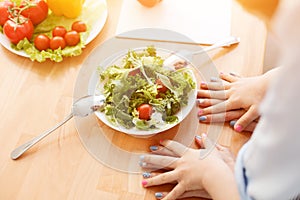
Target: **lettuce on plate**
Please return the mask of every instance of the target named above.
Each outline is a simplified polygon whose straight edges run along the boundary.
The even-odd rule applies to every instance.
[[[160,128],[163,128],[166,124],[178,122],[178,118],[176,115],[182,107],[187,106],[189,94],[195,87],[195,82],[194,82],[189,69],[172,70],[163,66],[164,60],[156,54],[156,50],[152,45],[142,51],[138,51],[129,50],[126,56],[124,56],[123,61],[121,65],[112,65],[101,71],[102,67],[99,67],[100,82],[102,83],[103,89],[99,88],[106,97],[105,107],[100,112],[104,112],[108,120],[115,125],[120,125],[129,129],[135,127],[141,130],[148,130]],[[136,108],[145,103],[152,105],[153,111],[150,120],[145,120],[139,119],[139,114]],[[158,88],[161,87],[155,82],[159,78],[163,84],[169,89],[165,92],[159,92]]]

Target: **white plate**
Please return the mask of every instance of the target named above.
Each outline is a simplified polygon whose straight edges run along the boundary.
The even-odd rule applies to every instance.
[[[86,0],[83,6],[84,7],[82,15],[75,19],[73,20],[76,21],[76,19],[81,19],[85,21],[91,21],[89,25],[90,25],[91,29],[88,37],[86,41],[86,45],[88,44],[100,33],[104,26],[107,19],[108,13],[107,5],[106,0]],[[0,43],[7,49],[13,53],[17,54],[17,55],[25,57],[30,57],[23,51],[18,51],[12,48],[11,49],[11,44],[10,42],[3,33],[0,33]],[[91,12],[96,14],[92,14],[93,18],[88,20],[89,16],[91,16]]]
[[[155,134],[165,131],[175,126],[181,122],[191,111],[195,104],[197,91],[195,87],[188,95],[188,103],[186,106],[182,106],[181,110],[176,114],[178,120],[176,123],[166,124],[161,128],[156,128],[148,130],[141,130],[135,127],[129,129],[122,126],[123,125],[114,124],[109,121],[104,113],[99,111],[95,113],[98,118],[104,123],[108,126],[118,131],[131,135],[138,137],[143,137],[147,136],[148,137]],[[123,58],[127,54],[128,50],[124,50],[113,55],[107,59],[109,61],[104,61],[101,66],[104,69],[112,65],[116,65],[120,66]],[[102,95],[101,89],[103,88],[103,84],[99,81],[100,79],[98,73],[94,71],[94,75],[90,81],[90,85],[94,85],[93,88],[95,87],[94,94],[98,95]],[[168,50],[160,48],[156,48],[158,56],[162,57],[163,59],[173,54]],[[197,82],[191,66],[187,66],[191,68],[188,71],[192,77],[194,82],[196,87]],[[138,48],[132,49],[138,52],[145,49],[144,47],[142,48]],[[183,59],[178,57],[178,61]]]

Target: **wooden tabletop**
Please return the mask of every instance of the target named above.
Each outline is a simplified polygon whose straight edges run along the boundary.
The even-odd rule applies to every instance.
[[[0,127],[0,199],[96,199],[113,200],[117,199],[128,200],[148,200],[155,199],[153,194],[158,191],[169,190],[170,186],[155,187],[150,189],[144,189],[141,185],[142,175],[121,171],[96,159],[95,155],[91,155],[89,149],[83,145],[77,132],[75,120],[72,120],[32,148],[17,160],[11,160],[10,154],[13,149],[61,121],[69,113],[73,100],[73,94],[77,76],[84,61],[95,47],[99,45],[109,38],[114,36],[121,7],[122,0],[108,0],[108,7],[109,16],[105,26],[101,33],[84,49],[83,54],[77,57],[67,58],[61,63],[55,63],[48,61],[41,63],[33,62],[26,58],[18,56],[0,46],[0,112],[1,116]],[[232,12],[232,35],[241,37],[241,43],[233,47],[215,50],[209,54],[218,70],[225,72],[235,72],[245,76],[257,75],[263,73],[263,57],[265,48],[266,30],[262,22],[244,11],[241,7],[234,2]],[[172,139],[175,133],[181,126],[177,126],[166,133],[157,135],[147,139],[136,138],[120,133],[114,133],[102,124],[98,124],[105,132],[105,136],[113,146],[128,152],[135,151],[146,152],[149,145],[157,143],[160,139],[167,138]],[[219,138],[220,143],[231,148],[235,155],[241,146],[249,138],[249,134],[245,133],[240,134],[233,131],[228,125],[201,125],[198,132],[212,130],[216,127],[222,132]],[[189,120],[195,116],[188,116]]]

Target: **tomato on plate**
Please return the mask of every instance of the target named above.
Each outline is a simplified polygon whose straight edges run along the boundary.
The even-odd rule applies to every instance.
[[[40,23],[47,18],[48,14],[48,7],[47,3],[43,0],[33,0],[27,1],[29,0],[23,0],[21,3],[21,8],[25,8],[21,13],[24,17],[28,18],[32,21],[33,25],[36,25]]]
[[[43,34],[39,34],[34,40],[34,44],[35,46],[39,51],[46,50],[50,47],[50,39],[47,35]]]
[[[73,46],[77,45],[80,41],[80,36],[78,32],[74,31],[70,31],[66,33],[64,37],[65,40],[67,45],[69,46]]]
[[[9,8],[11,8],[15,6],[14,3],[11,2],[7,0],[0,2],[0,25],[3,26],[7,20],[8,20],[10,15]]]
[[[142,105],[138,106],[137,110],[139,113],[139,119],[148,120],[151,118],[152,112],[152,106],[148,104],[140,104]]]
[[[165,93],[168,89],[162,82],[159,78],[158,80],[157,78],[156,83],[158,86],[157,88],[158,92]]]
[[[52,31],[52,35],[53,37],[58,36],[64,37],[67,32],[66,28],[62,26],[58,26],[54,27]]]
[[[80,21],[75,21],[72,25],[72,30],[79,32],[77,33],[84,32],[87,30],[86,24],[84,22]]]
[[[25,18],[21,16],[17,18],[19,19],[14,19],[12,20],[10,19],[6,21],[3,27],[3,31],[6,36],[13,44],[17,44],[19,41],[25,39],[23,38],[27,38],[29,40],[31,39],[34,31],[34,27],[31,21],[31,20]]]
[[[59,48],[59,46],[62,50],[63,49],[66,47],[66,43],[63,37],[59,36],[56,36],[51,39],[50,40],[50,48],[53,50],[55,50]]]

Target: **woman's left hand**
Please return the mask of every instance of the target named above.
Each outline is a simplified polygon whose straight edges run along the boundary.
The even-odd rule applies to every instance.
[[[206,136],[206,134],[202,134],[202,138],[196,137],[197,142],[205,148],[201,149],[191,149],[175,141],[169,140],[160,141],[161,146],[153,149],[157,149],[152,152],[156,155],[150,154],[141,156],[140,165],[145,169],[168,169],[171,170],[163,173],[146,173],[145,179],[142,182],[142,186],[147,187],[169,183],[177,183],[170,193],[159,193],[159,197],[165,199],[177,199],[191,195],[204,197],[206,198],[210,196],[205,190],[207,190],[206,186],[208,185],[206,179],[210,179],[209,173],[218,166],[221,171],[225,169],[224,173],[233,173],[231,167],[234,163],[233,155],[228,153],[225,148],[218,145],[214,145]]]

